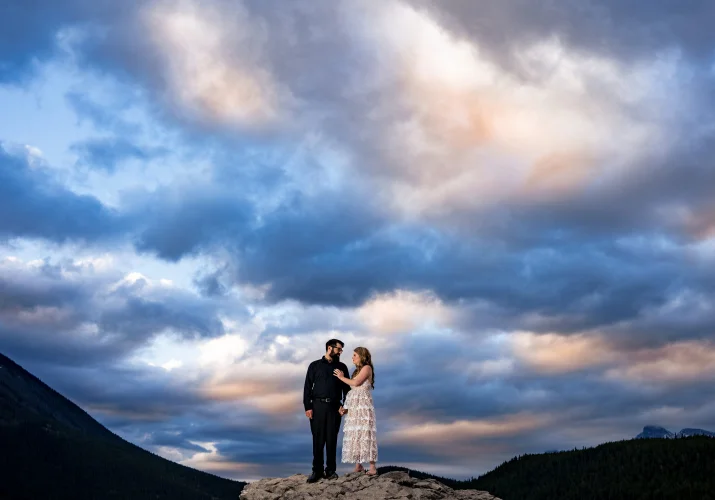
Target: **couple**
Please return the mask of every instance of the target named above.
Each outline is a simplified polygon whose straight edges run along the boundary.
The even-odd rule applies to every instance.
[[[337,439],[342,416],[347,414],[343,432],[342,463],[356,463],[355,472],[364,471],[361,462],[370,462],[369,475],[376,475],[377,450],[375,412],[371,391],[374,387],[374,372],[370,352],[365,347],[358,347],[353,351],[352,360],[356,368],[350,378],[346,364],[340,362],[340,355],[343,351],[344,343],[337,339],[331,339],[326,344],[326,353],[322,358],[311,363],[307,372],[304,389],[304,402],[305,414],[310,420],[310,425],[313,438],[313,467],[308,482],[313,483],[324,477],[329,480],[337,478],[336,463]],[[323,472],[323,447],[327,448],[326,466]]]

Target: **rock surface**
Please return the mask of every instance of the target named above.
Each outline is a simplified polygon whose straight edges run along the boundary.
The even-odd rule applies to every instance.
[[[454,490],[432,479],[421,480],[410,477],[407,472],[393,471],[373,477],[363,473],[350,473],[333,480],[321,480],[312,484],[306,484],[307,475],[299,474],[284,478],[268,478],[251,483],[244,488],[240,496],[240,500],[276,500],[331,499],[352,500],[427,499],[431,500],[444,499],[501,500],[487,492],[474,490]]]

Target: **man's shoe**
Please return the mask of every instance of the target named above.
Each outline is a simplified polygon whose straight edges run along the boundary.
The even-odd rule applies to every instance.
[[[333,471],[326,471],[325,474],[325,478],[329,480],[337,479],[338,477],[337,473]]]
[[[313,471],[311,475],[308,477],[307,482],[308,483],[312,483],[316,482],[322,478],[323,476],[321,473]]]

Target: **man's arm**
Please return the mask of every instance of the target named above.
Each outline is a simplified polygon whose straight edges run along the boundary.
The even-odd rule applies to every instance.
[[[314,366],[312,362],[308,368],[305,380],[304,389],[304,396],[303,398],[304,408],[306,412],[313,409],[312,400],[312,392],[314,381]]]

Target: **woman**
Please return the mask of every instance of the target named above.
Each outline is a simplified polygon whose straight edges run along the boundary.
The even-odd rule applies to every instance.
[[[356,368],[349,380],[339,369],[334,370],[334,375],[343,382],[351,386],[351,390],[347,394],[341,414],[347,414],[343,429],[342,463],[356,463],[355,472],[361,472],[365,470],[361,462],[370,462],[369,475],[377,475],[377,470],[375,466],[377,459],[376,424],[374,404],[371,392],[374,388],[374,370],[369,349],[362,347],[358,347],[354,350],[352,361]]]

